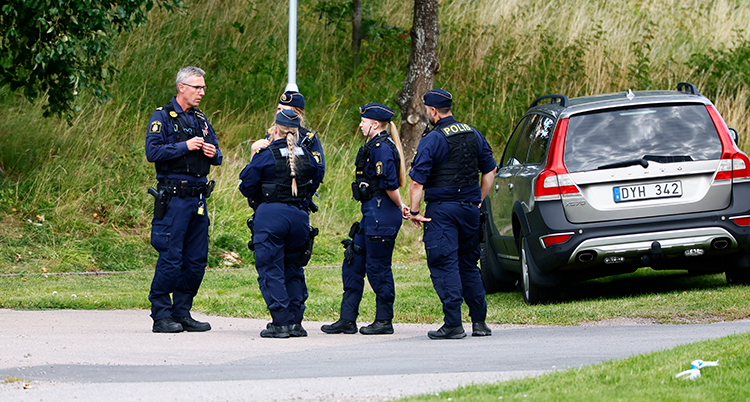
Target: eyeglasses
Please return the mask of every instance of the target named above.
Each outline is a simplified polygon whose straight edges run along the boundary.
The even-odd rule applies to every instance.
[[[185,83],[182,83],[182,84],[193,88],[200,91],[201,90],[203,90],[205,93],[206,87],[207,86],[198,86]]]

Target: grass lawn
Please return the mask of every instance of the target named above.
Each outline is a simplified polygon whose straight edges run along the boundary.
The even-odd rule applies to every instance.
[[[518,292],[487,295],[489,323],[510,324],[575,325],[583,322],[622,318],[664,323],[698,323],[740,319],[750,317],[750,293],[745,286],[728,286],[723,275],[692,276],[681,272],[662,272],[642,269],[633,274],[595,280],[573,285],[563,293],[564,302],[554,305],[527,306]],[[25,274],[21,276],[0,277],[0,308],[40,309],[59,308],[84,309],[149,309],[147,296],[153,272],[141,271],[103,275]],[[268,318],[269,314],[258,288],[256,271],[251,267],[237,270],[209,269],[194,304],[194,310],[208,314],[239,317]],[[394,264],[394,278],[396,285],[395,322],[438,323],[443,319],[439,300],[431,285],[428,269],[424,263]],[[306,272],[309,295],[305,316],[307,320],[320,321],[337,320],[342,294],[340,268],[336,266],[309,267]],[[374,320],[374,294],[367,288],[362,302],[360,322]],[[464,322],[471,322],[464,307]]]
[[[493,384],[470,386],[447,392],[403,399],[399,401],[746,401],[750,400],[750,332],[683,346],[667,350],[586,367],[564,370],[533,378],[509,381]],[[719,367],[706,367],[701,370],[702,377],[695,380],[684,380],[675,378],[675,374],[690,368],[690,362],[696,359],[708,361],[719,360]]]

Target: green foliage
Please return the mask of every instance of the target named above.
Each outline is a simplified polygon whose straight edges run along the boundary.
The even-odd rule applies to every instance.
[[[224,267],[226,252],[237,252],[244,267],[254,261],[244,244],[250,237],[245,222],[251,212],[237,188],[237,177],[249,158],[249,147],[270,126],[276,104],[286,82],[288,2],[273,0],[192,0],[174,13],[155,6],[148,14],[148,23],[112,37],[111,59],[117,71],[110,85],[111,101],[101,104],[93,94],[82,92],[77,103],[81,108],[69,125],[56,118],[45,119],[44,94],[33,104],[7,84],[0,89],[0,272],[91,271],[152,268],[157,258],[149,243],[153,199],[145,191],[154,181],[154,169],[144,156],[145,125],[151,113],[174,95],[174,75],[181,66],[196,65],[207,71],[208,91],[201,104],[215,128],[225,157],[223,165],[211,170],[218,185],[208,204],[211,220],[210,267]],[[578,2],[574,8],[537,0],[501,4],[486,0],[454,0],[440,3],[439,69],[435,84],[453,92],[456,118],[477,127],[487,137],[497,160],[518,118],[536,96],[553,93],[576,96],[632,89],[671,89],[680,81],[690,81],[711,97],[730,126],[738,128],[747,145],[748,110],[747,41],[737,32],[722,36],[720,27],[748,18],[750,7],[741,4],[721,15],[722,9],[694,0],[674,6],[657,2],[645,7],[633,0],[611,0],[605,8],[598,2]],[[311,224],[319,228],[312,264],[340,266],[343,251],[339,243],[352,223],[360,218],[359,204],[350,197],[355,152],[365,141],[357,129],[359,105],[380,101],[398,111],[394,100],[402,85],[410,48],[411,9],[401,0],[363,1],[363,25],[366,29],[359,65],[354,66],[350,52],[350,3],[343,0],[312,0],[299,2],[297,82],[307,101],[308,128],[318,132],[326,153],[327,173],[316,200],[322,209],[311,217]],[[393,259],[402,262],[425,261],[421,232],[406,224],[401,229]]]
[[[30,103],[46,93],[47,99],[44,116],[66,114],[74,110],[74,103],[81,90],[88,89],[98,100],[105,100],[110,97],[104,86],[111,78],[116,69],[110,58],[115,37],[120,32],[144,25],[147,19],[146,14],[153,6],[153,0],[79,0],[73,1],[51,0],[8,0],[0,10],[0,83],[10,85],[11,91],[22,89]],[[172,0],[175,6],[180,5],[180,0]],[[170,3],[165,2],[164,7],[171,8]]]
[[[706,54],[700,53],[694,53],[689,60],[689,65],[696,69],[698,73],[707,76],[705,88],[702,92],[716,96],[726,91],[734,92],[741,88],[750,86],[750,40],[744,37],[744,31],[736,31],[737,36],[733,48],[729,49],[722,48],[709,50]]]

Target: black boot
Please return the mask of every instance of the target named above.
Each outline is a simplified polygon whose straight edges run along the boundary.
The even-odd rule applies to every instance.
[[[472,325],[472,336],[491,336],[492,332],[490,328],[484,323],[486,322],[474,322]]]
[[[452,327],[444,325],[436,331],[429,331],[427,336],[431,339],[460,339],[466,337],[466,334],[462,325]]]
[[[206,322],[201,322],[197,321],[190,317],[172,317],[173,320],[178,323],[181,324],[184,330],[190,332],[202,332],[210,330],[211,328],[210,324]]]
[[[342,333],[349,334],[353,334],[357,333],[357,327],[356,322],[344,319],[339,319],[339,320],[329,325],[323,325],[321,328],[322,331],[329,334],[337,334]]]
[[[376,320],[371,324],[367,326],[360,328],[360,333],[365,335],[386,334],[393,334],[394,332],[391,320]]]
[[[266,327],[268,328],[261,331],[260,336],[264,338],[289,338],[290,336],[289,330],[289,326],[285,325],[279,325],[271,324]]]
[[[305,337],[308,335],[306,330],[303,328],[301,324],[291,324],[289,327],[289,333],[290,337]]]
[[[155,320],[154,320],[152,332],[157,333],[175,333],[182,332],[183,328],[181,324],[174,321],[172,317],[167,317]]]

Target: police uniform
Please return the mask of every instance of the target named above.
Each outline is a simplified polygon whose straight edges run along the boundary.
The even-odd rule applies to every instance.
[[[305,308],[304,303],[308,297],[303,268],[300,262],[310,231],[308,211],[304,203],[317,189],[322,179],[323,170],[309,151],[301,147],[289,150],[285,139],[278,139],[257,153],[240,174],[240,191],[247,198],[258,204],[255,215],[253,241],[259,286],[274,321],[261,333],[261,337],[286,338],[290,336],[307,336],[301,325]],[[276,123],[288,127],[299,127],[299,118],[292,110],[284,110],[277,114]],[[295,176],[298,192],[295,197],[291,190],[292,178],[288,158],[292,151],[297,155]]]
[[[359,329],[362,334],[374,334],[393,333],[392,321],[395,292],[393,277],[391,268],[392,256],[396,238],[402,223],[402,216],[400,206],[395,204],[385,190],[399,190],[399,180],[400,156],[395,144],[387,132],[383,131],[370,138],[358,152],[355,163],[356,169],[356,176],[352,186],[354,198],[361,202],[362,220],[353,225],[349,234],[353,239],[344,241],[347,248],[342,268],[343,294],[340,315],[341,320],[331,325],[323,325],[322,331],[328,333],[356,333],[356,321],[364,287],[364,280],[366,276],[376,296],[376,310],[375,321],[372,325]],[[381,104],[371,103],[359,108],[362,117],[379,121],[390,121],[394,113],[391,109]]]
[[[151,315],[155,322],[160,319],[171,318],[181,323],[185,330],[201,331],[211,329],[209,324],[196,322],[189,317],[192,303],[201,283],[207,262],[209,221],[206,201],[209,191],[207,180],[211,165],[220,165],[223,159],[214,130],[203,112],[194,107],[185,113],[174,97],[171,102],[155,111],[150,118],[146,137],[145,150],[148,161],[155,163],[158,187],[168,203],[162,217],[154,216],[152,221],[151,244],[159,254],[149,296],[152,305]],[[188,151],[186,140],[201,135],[205,142],[216,146],[216,154],[212,159],[205,156],[202,150]],[[174,332],[170,331],[157,331],[155,326],[155,332]],[[186,316],[191,322],[185,322]]]
[[[314,157],[317,163],[322,166],[323,171],[325,172],[325,158],[321,142],[315,132],[312,132],[306,128],[300,126],[299,129],[298,144],[299,146],[307,149]],[[292,91],[287,91],[280,96],[279,104],[294,107],[305,108],[305,99],[303,95],[298,92]],[[267,133],[265,138],[269,139],[271,134]]]
[[[454,333],[430,331],[430,338],[456,338],[465,336],[461,319],[461,302],[466,301],[472,322],[480,325],[481,332],[475,328],[474,335],[484,335],[486,312],[485,290],[477,264],[479,257],[479,240],[480,211],[477,206],[482,201],[478,173],[491,173],[496,167],[491,148],[484,137],[475,129],[448,116],[437,121],[433,129],[424,135],[418,145],[410,174],[413,181],[424,185],[424,198],[427,204],[423,215],[432,220],[424,223],[423,239],[433,285],[443,305],[445,328],[454,329]],[[424,96],[425,105],[440,108],[452,106],[452,95],[441,89],[433,89]]]

